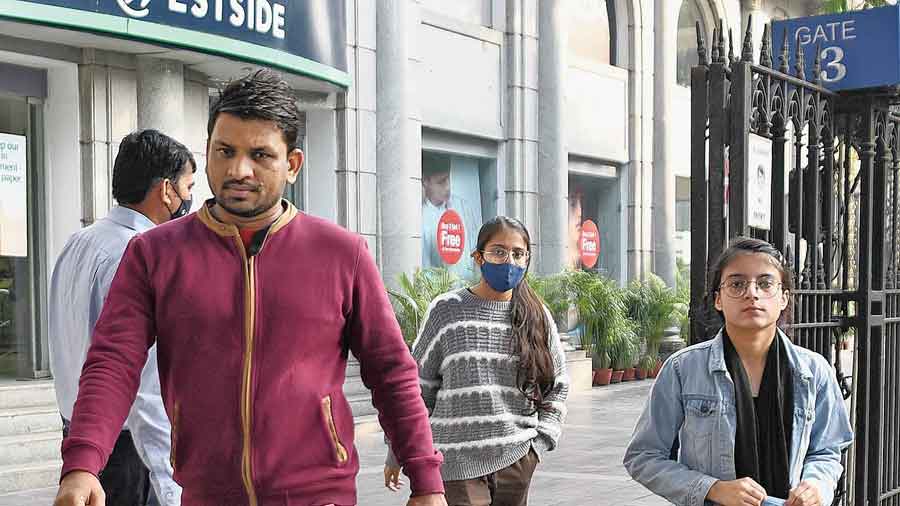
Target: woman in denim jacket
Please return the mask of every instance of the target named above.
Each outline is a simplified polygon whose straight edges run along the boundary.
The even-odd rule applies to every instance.
[[[790,317],[792,280],[779,252],[769,244],[755,239],[738,238],[722,253],[711,274],[708,296],[726,324],[714,339],[681,350],[666,361],[653,387],[625,454],[624,463],[630,475],[650,490],[677,505],[698,506],[709,504],[759,506],[768,498],[786,499],[787,506],[830,506],[841,470],[840,454],[852,441],[850,422],[832,367],[822,356],[793,344],[778,326]],[[677,438],[679,444],[676,461],[670,457]]]

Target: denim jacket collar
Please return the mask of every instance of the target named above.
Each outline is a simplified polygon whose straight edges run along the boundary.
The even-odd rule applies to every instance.
[[[813,378],[813,374],[807,362],[799,358],[796,349],[793,348],[789,339],[781,329],[777,329],[777,338],[781,339],[785,349],[787,350],[788,358],[792,369],[798,377],[808,382]],[[727,367],[725,362],[724,351],[723,329],[719,330],[715,338],[711,341],[711,345],[708,364],[710,373],[721,372],[727,372]]]

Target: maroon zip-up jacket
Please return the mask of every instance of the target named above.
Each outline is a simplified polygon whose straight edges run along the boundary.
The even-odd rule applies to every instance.
[[[175,479],[183,488],[183,506],[296,506],[357,504],[355,478],[360,464],[354,445],[354,421],[343,391],[348,347],[359,360],[363,382],[371,389],[380,422],[407,472],[414,495],[444,492],[439,469],[443,459],[433,446],[428,416],[420,394],[417,367],[404,342],[372,256],[362,238],[324,220],[299,213],[286,201],[283,215],[246,251],[237,228],[217,221],[209,211],[210,201],[197,213],[158,227],[134,238],[122,259],[97,325],[81,378],[69,436],[62,444],[63,475],[77,469],[97,474],[104,466],[135,397],[148,349],[156,340],[162,396],[172,427],[171,458]]]

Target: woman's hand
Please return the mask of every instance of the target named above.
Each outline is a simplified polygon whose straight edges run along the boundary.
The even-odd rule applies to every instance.
[[[821,499],[818,488],[811,481],[802,481],[797,487],[791,490],[785,506],[821,506]]]
[[[385,487],[396,493],[403,488],[404,482],[400,479],[401,467],[396,467],[388,465],[385,465],[384,470],[384,479]]]
[[[707,499],[723,506],[760,506],[763,501],[767,496],[765,489],[749,477],[736,480],[728,481],[718,481],[712,486],[707,495]]]

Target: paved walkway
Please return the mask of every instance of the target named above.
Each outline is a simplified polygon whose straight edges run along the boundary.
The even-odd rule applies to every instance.
[[[568,418],[560,448],[549,454],[543,463],[539,466],[533,481],[529,503],[534,506],[660,506],[668,504],[628,478],[621,464],[624,450],[650,387],[650,380],[597,388],[570,401]],[[406,493],[392,493],[383,487],[383,469],[384,447],[381,434],[369,434],[361,437],[358,443],[362,466],[358,481],[360,506],[405,506]],[[56,490],[40,490],[21,494],[0,496],[0,506],[51,506]]]

